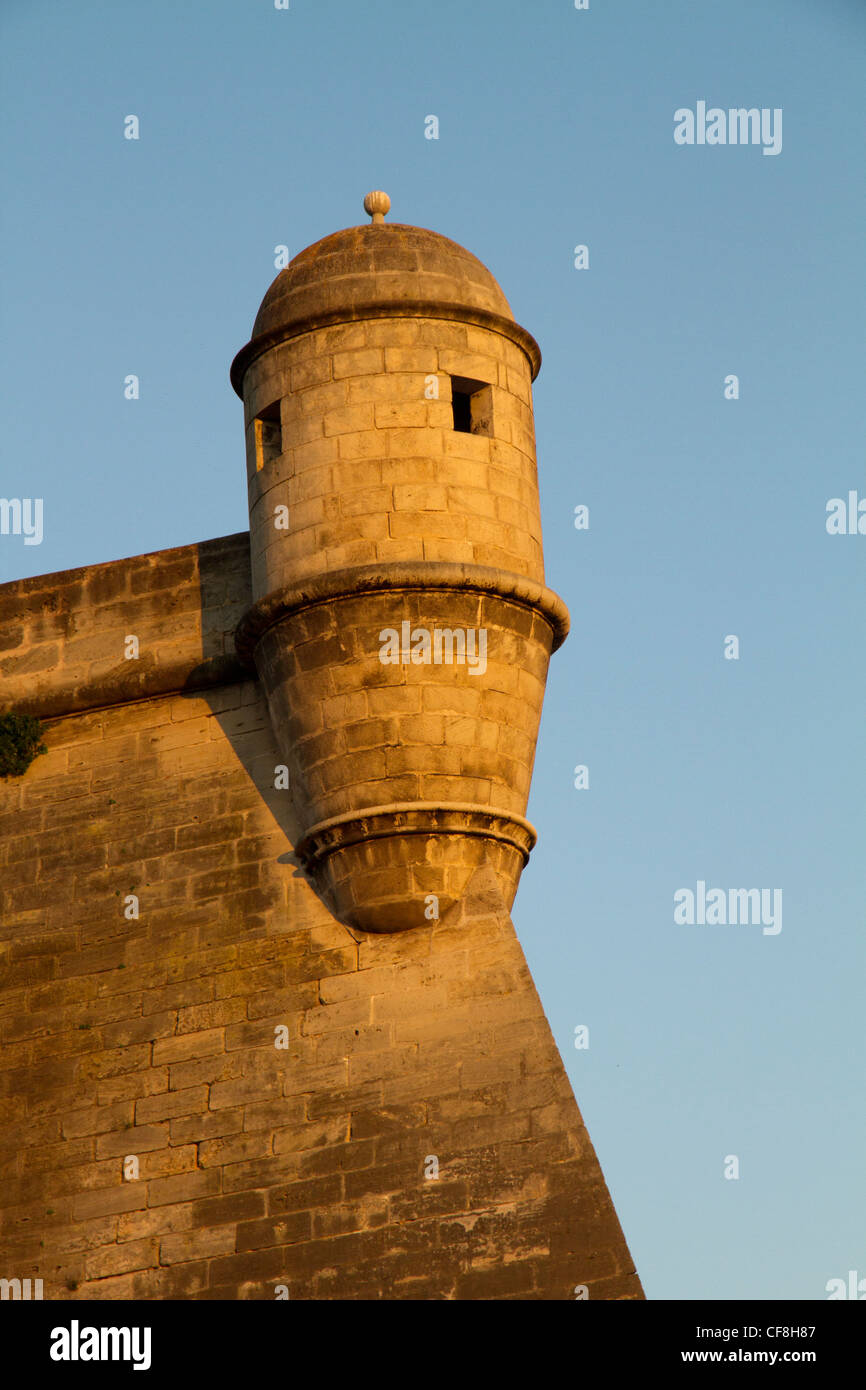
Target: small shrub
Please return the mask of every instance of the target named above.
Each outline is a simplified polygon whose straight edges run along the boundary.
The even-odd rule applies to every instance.
[[[25,773],[37,755],[46,753],[46,746],[41,742],[42,728],[40,721],[33,715],[20,715],[7,712],[0,715],[0,777],[21,776]]]

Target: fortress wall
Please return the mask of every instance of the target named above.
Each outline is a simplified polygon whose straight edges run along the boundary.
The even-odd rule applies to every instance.
[[[7,635],[0,701],[45,717],[47,750],[23,776],[0,784],[0,1278],[43,1278],[46,1298],[272,1298],[281,1283],[293,1298],[572,1298],[582,1282],[594,1297],[641,1297],[640,1285],[511,922],[487,867],[449,918],[389,937],[353,932],[338,923],[294,863],[291,794],[273,787],[278,755],[259,684],[240,669],[230,646],[234,624],[249,602],[248,537],[238,536],[0,588],[0,627]],[[140,661],[122,661],[122,637],[139,635]],[[123,1179],[128,1158],[137,1159],[138,1179]],[[131,894],[138,899],[138,918],[124,916]],[[284,1027],[288,1047],[277,1049],[275,1029]]]

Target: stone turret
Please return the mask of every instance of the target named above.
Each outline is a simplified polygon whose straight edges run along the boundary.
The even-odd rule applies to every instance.
[[[396,931],[434,920],[460,898],[475,868],[490,865],[509,907],[536,835],[525,816],[549,656],[567,636],[568,610],[544,582],[531,386],[540,364],[539,346],[518,324],[492,274],[467,250],[430,230],[385,221],[391,199],[377,191],[363,201],[371,222],[329,235],[297,255],[266,292],[249,341],[232,363],[232,383],[244,402],[254,603],[237,629],[238,653],[260,676],[304,831],[296,851],[344,923],[365,931]]]

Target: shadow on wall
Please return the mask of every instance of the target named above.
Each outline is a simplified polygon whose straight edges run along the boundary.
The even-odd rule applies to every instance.
[[[306,871],[295,851],[308,826],[294,799],[296,784],[277,745],[264,688],[255,673],[241,662],[235,647],[235,631],[252,604],[248,533],[198,545],[198,578],[201,621],[201,659],[187,671],[181,694],[206,702],[246,776],[248,796],[242,798],[248,818],[236,852],[235,865],[239,886],[247,893],[259,891],[259,903],[264,912],[275,908],[267,867],[278,863],[281,892],[301,908],[305,884],[329,914],[357,941],[367,938],[369,931],[347,919],[335,897],[329,874]],[[285,841],[285,849],[274,857],[274,840],[266,816],[248,816],[258,797],[267,809]],[[450,919],[460,907],[459,900],[442,905],[442,920]],[[360,871],[375,878],[380,865],[362,860]],[[224,772],[211,779],[215,789],[227,786]],[[401,910],[405,908],[406,896],[395,890]],[[418,891],[442,893],[435,883]],[[422,931],[429,928],[422,915],[417,924]],[[411,930],[411,925],[400,924],[399,930]],[[236,797],[231,809],[239,809]]]
[[[224,542],[204,543],[199,548],[202,661],[188,673],[181,695],[206,701],[245,774],[285,838],[286,848],[276,859],[284,874],[288,868],[295,885],[306,884],[333,917],[335,906],[313,877],[305,873],[294,849],[304,830],[290,788],[279,784],[290,780],[275,739],[265,695],[257,676],[242,664],[235,651],[234,634],[239,620],[252,604],[248,533],[232,537],[230,549]],[[255,845],[244,847],[254,854]]]

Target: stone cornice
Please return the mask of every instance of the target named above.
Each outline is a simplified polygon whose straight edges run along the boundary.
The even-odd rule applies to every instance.
[[[328,857],[338,851],[359,843],[388,837],[414,835],[466,835],[495,840],[517,849],[525,864],[537,840],[537,833],[529,821],[520,816],[494,808],[465,803],[419,802],[393,803],[365,808],[325,820],[309,828],[296,847],[297,856],[308,870],[313,871]]]
[[[569,613],[564,601],[553,591],[528,577],[496,568],[451,562],[417,561],[353,567],[330,572],[276,590],[254,604],[244,616],[235,635],[237,651],[242,661],[252,668],[254,648],[266,631],[283,619],[306,608],[340,599],[383,592],[440,590],[478,593],[516,604],[538,614],[549,624],[553,635],[552,650],[558,649],[569,632]]]
[[[241,349],[233,360],[230,370],[231,383],[237,394],[243,398],[243,378],[250,365],[260,356],[277,345],[321,328],[352,322],[390,317],[436,319],[465,323],[491,330],[509,339],[523,351],[529,361],[532,379],[537,378],[541,362],[541,350],[531,334],[511,319],[487,310],[468,307],[458,302],[425,299],[407,300],[391,304],[373,303],[309,314],[254,338]]]

